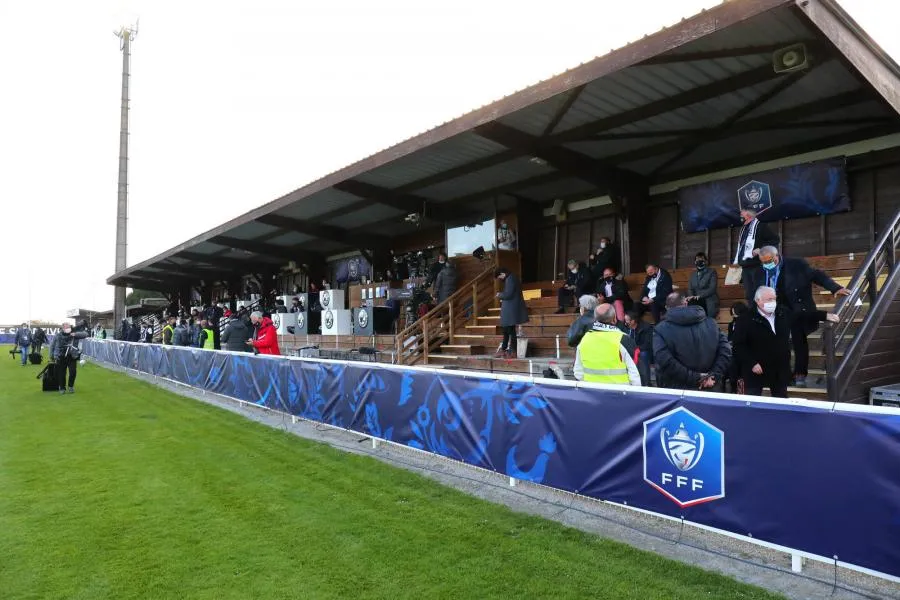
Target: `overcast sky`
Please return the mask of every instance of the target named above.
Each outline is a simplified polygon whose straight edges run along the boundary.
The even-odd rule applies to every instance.
[[[103,283],[114,271],[116,190],[121,59],[113,29],[140,16],[140,31],[133,48],[128,264],[135,264],[336,169],[465,112],[636,39],[719,2],[704,0],[645,0],[641,2],[497,0],[332,0],[324,2],[289,0],[246,1],[0,0],[0,216],[6,246],[0,256],[0,325],[31,319],[61,319],[69,308],[110,309],[113,289]],[[844,0],[843,5],[894,57],[899,54],[894,22],[884,14],[884,0]]]

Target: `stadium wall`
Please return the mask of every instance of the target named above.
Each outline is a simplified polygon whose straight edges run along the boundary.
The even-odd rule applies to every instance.
[[[787,552],[900,581],[900,479],[900,411],[878,407],[722,395],[455,372],[365,363],[276,357],[86,339],[84,353],[93,360],[163,378],[271,409],[450,458],[506,475],[677,520]]]

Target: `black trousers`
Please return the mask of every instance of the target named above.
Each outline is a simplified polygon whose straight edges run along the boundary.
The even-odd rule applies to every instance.
[[[501,348],[503,351],[517,352],[517,339],[516,326],[502,326],[503,336],[503,340]]]
[[[42,344],[32,344],[31,348],[31,352],[34,353],[41,353],[42,349]]]
[[[806,330],[806,322],[802,319],[795,319],[791,326],[791,341],[793,346],[794,356],[794,366],[793,373],[796,375],[806,376],[808,374],[809,356],[809,349]]]
[[[221,350],[220,339],[220,327],[217,323],[213,328],[213,332],[214,350]]]
[[[558,308],[566,308],[572,306],[574,303],[574,298],[575,294],[574,290],[569,290],[564,287],[558,288]]]
[[[747,384],[745,388],[745,394],[748,395],[762,396],[763,389],[768,387],[770,390],[771,397],[782,398],[788,398],[787,389],[787,385],[785,384],[762,385],[754,386]]]
[[[60,388],[61,389],[70,388],[74,387],[77,374],[77,366],[78,362],[69,357],[63,357],[56,361],[56,371]],[[66,374],[68,370],[68,386],[66,386]]]
[[[651,312],[655,324],[658,324],[666,312],[664,304],[659,304],[656,302],[652,302],[648,305],[640,303],[634,305],[639,308],[642,317],[647,311]]]

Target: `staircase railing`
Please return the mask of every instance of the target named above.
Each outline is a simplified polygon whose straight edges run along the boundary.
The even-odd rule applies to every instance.
[[[851,294],[836,301],[835,310],[839,317],[839,322],[826,324],[823,334],[829,400],[839,402],[850,384],[851,375],[863,356],[885,311],[896,293],[900,280],[897,260],[900,247],[900,210],[898,210],[884,229],[874,248],[868,254],[866,260],[853,276],[847,287]],[[851,335],[854,324],[862,312],[864,302],[868,304],[868,310],[855,334]]]
[[[446,300],[435,307],[411,325],[396,335],[396,359],[398,364],[411,365],[419,363],[428,364],[430,356],[442,345],[455,343],[457,335],[462,334],[466,325],[477,322],[477,318],[487,313],[488,308],[497,306],[494,275],[495,263],[491,262],[484,271],[459,289]]]

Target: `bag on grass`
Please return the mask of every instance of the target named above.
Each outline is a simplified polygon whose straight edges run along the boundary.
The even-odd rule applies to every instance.
[[[30,353],[28,358],[31,364],[38,365],[42,363],[43,357],[41,353],[35,352]]]
[[[42,380],[42,391],[59,391],[57,372],[57,367],[56,363],[51,362],[35,377]]]

